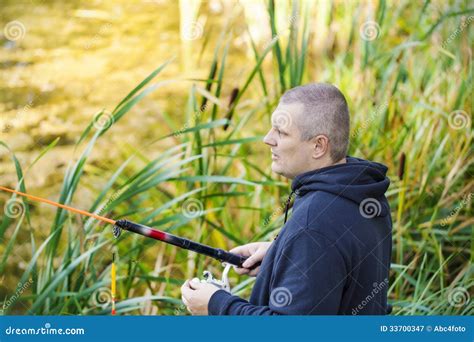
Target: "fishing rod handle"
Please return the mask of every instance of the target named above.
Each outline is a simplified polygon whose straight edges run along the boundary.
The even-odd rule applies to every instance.
[[[243,256],[226,251],[222,249],[216,248],[206,245],[181,237],[165,232],[140,224],[126,220],[117,220],[115,225],[121,228],[135,233],[171,244],[181,248],[189,250],[212,257],[222,262],[224,262],[240,267],[242,267],[243,262],[248,258]],[[256,268],[258,265],[254,265]]]

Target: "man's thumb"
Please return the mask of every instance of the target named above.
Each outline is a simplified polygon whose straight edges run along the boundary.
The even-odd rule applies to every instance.
[[[201,286],[201,281],[200,283],[199,279],[195,278],[193,279],[189,282],[189,286],[194,290],[196,290],[200,288]]]

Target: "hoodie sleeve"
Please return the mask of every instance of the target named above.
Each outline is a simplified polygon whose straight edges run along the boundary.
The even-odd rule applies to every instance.
[[[332,315],[338,314],[342,294],[347,274],[346,264],[336,245],[330,242],[325,236],[313,229],[302,229],[289,240],[277,262],[274,272],[275,276],[272,285],[268,306],[260,306],[254,305],[239,297],[231,295],[224,291],[217,291],[211,298],[209,305],[209,314],[214,315]]]
[[[278,313],[274,311],[268,306],[262,306],[254,305],[243,299],[237,296],[230,294],[224,290],[220,290],[215,292],[212,296],[208,305],[208,309],[209,315],[274,315],[278,315]]]

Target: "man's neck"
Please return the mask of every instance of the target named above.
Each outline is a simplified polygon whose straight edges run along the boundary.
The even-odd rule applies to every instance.
[[[314,169],[319,169],[323,168],[340,164],[342,164],[346,163],[346,159],[345,157],[340,160],[336,162],[333,162],[332,159],[327,160],[324,162],[323,162],[317,167]]]
[[[300,172],[298,175],[307,172],[311,171],[315,171],[323,168],[340,164],[343,164],[347,162],[346,158],[344,158],[334,163],[330,158],[327,162],[323,162],[316,166],[311,167],[309,168],[305,171]],[[295,177],[289,177],[287,178],[294,179],[297,175],[293,176]]]
[[[345,157],[343,158],[337,162],[331,165],[343,164],[347,162],[346,158]]]

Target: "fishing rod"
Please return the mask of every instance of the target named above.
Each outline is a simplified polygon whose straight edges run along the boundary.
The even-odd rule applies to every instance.
[[[124,219],[115,220],[62,204],[46,199],[1,186],[0,190],[16,194],[34,201],[46,203],[81,215],[88,216],[103,222],[113,225],[113,234],[116,239],[121,235],[121,231],[124,230],[131,232],[176,246],[180,248],[188,250],[211,257],[227,264],[223,274],[223,279],[220,281],[213,278],[211,273],[207,271],[204,272],[204,282],[208,282],[230,291],[227,278],[227,273],[232,265],[243,267],[242,265],[247,258],[246,257],[206,245],[153,228]],[[259,263],[253,266],[253,269],[261,264]]]
[[[209,256],[222,262],[241,267],[243,263],[247,258],[224,250],[212,247],[181,237],[165,232],[140,224],[123,219],[115,221],[113,232],[115,237],[118,238],[121,233],[121,229],[136,233],[150,238],[168,243],[184,249],[190,250],[201,254]]]

